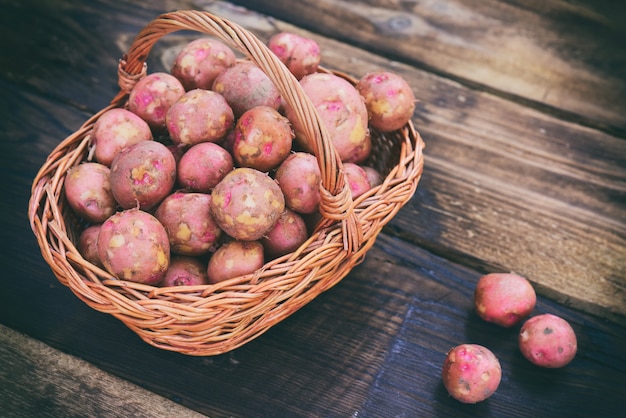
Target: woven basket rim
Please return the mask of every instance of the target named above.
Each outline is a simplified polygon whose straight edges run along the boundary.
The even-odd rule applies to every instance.
[[[337,283],[356,265],[360,263],[381,230],[414,194],[423,170],[423,141],[410,120],[402,129],[389,133],[374,133],[383,143],[390,142],[399,148],[397,157],[382,183],[353,201],[343,177],[342,165],[315,110],[287,69],[253,34],[233,23],[206,12],[185,10],[163,14],[152,21],[138,34],[129,51],[121,60],[118,69],[121,90],[108,105],[93,115],[76,131],[60,142],[50,154],[33,181],[28,211],[31,227],[37,239],[42,255],[59,281],[93,309],[114,315],[152,346],[191,355],[216,355],[232,350],[254,339]],[[305,123],[319,143],[316,150],[320,169],[326,172],[328,207],[342,212],[324,216],[307,242],[294,252],[270,261],[255,273],[210,285],[170,287],[157,287],[119,280],[104,270],[86,261],[76,248],[78,229],[64,200],[62,190],[67,170],[85,160],[89,151],[91,129],[99,117],[108,110],[125,106],[132,84],[147,74],[146,58],[154,43],[163,36],[174,31],[187,29],[215,36],[248,55],[292,98],[302,104],[299,114],[311,119]],[[357,80],[345,73],[321,67],[319,71],[337,74],[354,84]],[[295,81],[295,92],[291,91]]]

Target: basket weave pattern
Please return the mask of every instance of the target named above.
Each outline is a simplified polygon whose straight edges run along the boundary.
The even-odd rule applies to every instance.
[[[371,164],[386,175],[383,183],[353,201],[343,175],[341,162],[315,109],[293,76],[268,48],[251,33],[237,25],[206,12],[189,10],[163,14],[148,24],[137,36],[118,68],[120,91],[107,107],[95,114],[53,150],[33,181],[29,206],[29,219],[44,258],[59,281],[93,309],[116,316],[150,345],[190,355],[215,355],[230,351],[255,338],[340,281],[365,255],[384,226],[414,194],[423,169],[422,140],[410,121],[402,130],[382,135],[372,131],[373,148]],[[146,60],[151,49],[161,37],[178,30],[191,30],[214,36],[239,51],[261,68],[278,87],[287,103],[293,107],[314,150],[322,174],[320,211],[322,218],[311,237],[296,251],[267,263],[255,273],[211,285],[170,287],[162,288],[121,280],[85,260],[75,246],[82,227],[65,202],[63,188],[67,170],[88,159],[91,131],[99,116],[110,109],[126,106],[129,93],[137,81],[146,75]],[[345,74],[332,71],[354,84],[355,80]]]

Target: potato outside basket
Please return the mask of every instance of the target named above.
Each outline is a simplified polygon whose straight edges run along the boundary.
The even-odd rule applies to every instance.
[[[369,163],[385,175],[383,183],[353,201],[343,175],[342,164],[314,107],[289,71],[268,48],[252,34],[238,25],[206,12],[190,10],[162,14],[140,31],[127,53],[120,61],[118,69],[120,91],[107,107],[91,117],[75,132],[62,141],[50,154],[33,181],[29,206],[29,220],[44,258],[59,281],[93,309],[115,316],[148,343],[159,348],[196,356],[216,355],[230,351],[254,339],[340,281],[361,261],[381,230],[414,194],[423,169],[422,139],[410,122],[400,130],[383,135],[372,131],[373,149]],[[129,93],[136,82],[147,74],[146,59],[152,47],[163,35],[180,30],[192,30],[216,37],[240,52],[264,71],[280,90],[285,101],[293,107],[314,150],[322,175],[320,212],[322,216],[310,238],[294,252],[268,262],[255,273],[211,285],[170,287],[162,288],[121,280],[85,260],[76,248],[77,238],[84,227],[72,212],[65,200],[63,190],[66,173],[69,168],[89,159],[90,133],[99,116],[111,108],[126,107]],[[345,74],[332,72],[355,84],[356,80]]]

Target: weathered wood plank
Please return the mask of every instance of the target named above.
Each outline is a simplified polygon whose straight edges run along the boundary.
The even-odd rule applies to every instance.
[[[626,143],[623,139],[569,122],[485,92],[477,91],[454,82],[400,63],[390,63],[381,57],[327,38],[315,37],[322,47],[324,65],[359,76],[374,69],[391,68],[409,81],[419,101],[413,120],[427,142],[425,172],[416,197],[392,222],[389,229],[409,240],[448,257],[474,265],[484,271],[515,271],[531,279],[543,293],[572,306],[620,321],[626,321],[626,205]],[[278,20],[269,21],[244,10],[227,7],[218,1],[206,9],[247,25],[264,40],[279,30],[299,30]],[[171,53],[163,52],[162,65],[167,68]]]
[[[137,416],[159,418],[163,417],[198,418],[204,416],[158,395],[105,372],[84,360],[63,353],[0,324],[0,356],[1,360],[0,379],[2,386],[0,393],[0,409],[4,417],[34,416],[45,417],[79,417],[96,416],[119,417]]]
[[[139,28],[164,8],[193,6],[184,2],[70,2],[40,11],[39,22],[48,21],[45,31],[36,31],[14,19],[0,26],[0,33],[16,31],[18,40],[33,35],[31,42],[53,48],[42,60],[17,47],[9,48],[6,63],[16,56],[22,60],[18,69],[30,76],[18,82],[0,65],[0,91],[6,100],[0,108],[0,157],[8,172],[2,186],[2,229],[10,250],[0,252],[3,267],[0,321],[172,400],[210,416],[515,416],[610,415],[619,408],[624,387],[626,339],[623,325],[578,312],[541,295],[535,313],[554,312],[571,321],[579,337],[579,355],[567,368],[555,371],[530,367],[515,348],[515,330],[503,330],[481,321],[472,313],[471,298],[474,280],[498,257],[480,246],[502,250],[502,244],[529,255],[533,241],[517,242],[527,225],[536,237],[548,223],[535,223],[531,215],[544,214],[546,201],[539,210],[526,201],[515,203],[506,183],[512,182],[529,196],[549,191],[559,205],[548,211],[557,226],[570,225],[564,220],[574,204],[553,180],[574,178],[576,200],[584,196],[583,213],[623,225],[623,214],[619,209],[623,179],[620,165],[622,150],[611,136],[567,124],[451,82],[318,37],[329,49],[328,64],[355,74],[383,65],[408,75],[422,102],[414,118],[427,140],[427,170],[415,200],[392,223],[358,267],[337,286],[258,339],[228,355],[211,358],[188,357],[150,347],[111,316],[91,310],[57,282],[39,255],[25,217],[28,183],[52,146],[115,95],[115,63]],[[486,344],[500,356],[505,372],[501,389],[488,401],[475,406],[461,404],[446,396],[439,375],[443,355],[451,345],[468,341]],[[220,5],[220,10],[264,36],[289,25]],[[157,50],[150,69],[156,69],[185,37],[176,35]],[[490,171],[473,163],[476,154],[504,156],[489,159],[501,180],[478,183]],[[559,140],[573,134],[572,144],[598,148],[589,160],[586,148],[567,153]],[[80,60],[69,51],[80,37],[93,44]],[[500,222],[485,220],[490,202],[484,195],[494,198]],[[576,219],[564,238],[587,237]],[[521,181],[505,169],[510,165],[527,169],[527,179]],[[557,247],[555,264],[570,260],[575,255]],[[546,142],[534,132],[563,132]],[[620,241],[610,236],[604,244],[624,248]],[[481,238],[478,243],[468,240],[468,229]],[[43,392],[42,407],[55,398]],[[55,61],[65,51],[74,59]],[[525,126],[528,118],[537,120],[535,128]],[[526,167],[525,153],[531,153],[533,163]],[[608,234],[607,223],[595,229]],[[496,111],[493,119],[479,113]],[[6,8],[20,7],[22,3],[11,2]],[[515,234],[506,236],[511,223]],[[559,175],[540,180],[554,171]],[[107,34],[102,40],[92,33]],[[89,72],[81,66],[88,60]]]
[[[624,3],[584,1],[577,2],[520,0],[516,1],[488,0],[420,1],[379,0],[375,1],[346,1],[326,0],[314,1],[238,0],[237,3],[290,22],[298,26],[425,69],[476,87],[497,93],[544,109],[549,108],[557,114],[595,126],[626,133],[626,122],[623,116],[626,111],[626,32]]]

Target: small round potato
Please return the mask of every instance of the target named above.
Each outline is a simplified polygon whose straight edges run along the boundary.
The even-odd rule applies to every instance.
[[[176,57],[171,70],[171,74],[178,78],[187,91],[199,88],[209,90],[218,74],[224,69],[233,66],[236,62],[236,56],[233,50],[225,44],[216,39],[208,37],[203,37],[191,41],[183,47]]]
[[[530,282],[525,278],[516,274],[506,273],[492,273],[480,277],[474,291],[474,299],[475,309],[478,315],[484,320],[505,327],[511,327],[519,323],[531,313],[535,306],[536,302],[536,294]]]
[[[350,189],[352,198],[355,199],[371,189],[371,186],[366,173],[364,169],[360,166],[354,163],[343,163],[346,181]]]
[[[353,85],[343,78],[331,73],[316,73],[305,76],[299,81],[303,90],[311,100],[327,130],[331,140],[343,162],[361,163],[370,154],[372,145],[368,124],[368,115],[364,100]],[[301,124],[297,120],[292,106],[286,106],[285,111],[286,115],[293,125],[297,142],[307,151],[312,152]]]
[[[231,154],[225,149],[219,145],[210,142],[206,142],[195,145],[190,148],[183,154],[178,163],[177,172],[177,179],[181,187],[187,188],[193,191],[204,193],[210,193],[215,186],[222,180],[224,176],[234,168],[234,162]]]
[[[289,253],[295,250],[307,240],[308,236],[307,226],[303,218],[299,214],[287,208],[274,225],[260,240],[264,247],[266,256],[270,258],[275,258]]]
[[[194,193],[174,192],[166,197],[158,206],[154,214],[159,221],[163,224],[168,234],[172,253],[191,256],[203,255],[213,249],[222,232],[210,213],[211,196],[203,193]]]
[[[298,80],[305,76],[316,72],[321,60],[321,52],[318,44],[312,39],[294,33],[286,32],[281,32],[272,36],[268,42],[268,47],[283,63]]]
[[[120,279],[152,285],[158,285],[170,265],[170,248],[167,233],[162,224],[152,215],[139,209],[134,208],[115,213],[102,224],[97,240],[98,256],[107,271]]]
[[[136,114],[124,108],[116,108],[107,111],[100,116],[94,125],[92,133],[92,139],[94,146],[94,156],[96,160],[103,165],[110,166],[114,158],[122,149],[139,142],[152,139],[152,133],[148,124]]]
[[[260,171],[268,171],[278,166],[289,154],[291,150],[293,134],[289,121],[276,110],[266,106],[257,106],[245,112],[239,119],[235,127],[235,135],[232,152],[235,160],[239,166],[254,168]]]
[[[257,106],[268,106],[278,110],[282,102],[280,92],[270,79],[261,69],[251,62],[245,61],[240,61],[231,67],[224,69],[215,79],[212,88],[212,90],[223,95],[232,109],[237,119],[246,111]]]
[[[252,273],[263,266],[264,262],[264,256],[263,247],[261,243],[257,241],[244,241],[234,240],[226,243],[219,247],[211,257],[208,264],[207,271],[208,279],[210,283],[217,283],[222,281]]]
[[[215,142],[221,139],[232,127],[234,123],[234,113],[223,96],[210,90],[194,89],[186,93],[169,108],[166,117],[166,123],[167,129],[173,142],[179,145],[187,146],[205,142]]]
[[[577,350],[577,339],[574,331],[570,324],[564,319],[552,314],[543,314],[528,319],[522,326],[520,330],[518,340],[520,351],[527,360],[538,366],[548,368],[560,368],[570,363],[575,357]]]
[[[176,180],[176,162],[173,154],[166,146],[156,141],[143,141],[126,148],[115,157],[111,166],[110,176],[111,188],[114,197],[121,207],[125,209],[136,207],[147,210],[152,209],[172,191]]]
[[[316,158],[314,155],[304,152],[296,152],[289,155],[280,165],[276,171],[275,178],[279,185],[284,195],[287,207],[301,214],[311,214],[318,210],[320,202],[320,192],[321,172]]]
[[[179,286],[191,286],[208,284],[208,280],[206,272],[206,265],[196,257],[183,256],[179,255],[174,255],[171,259],[169,267],[160,283],[160,287]]]
[[[218,225],[229,235],[237,240],[251,241],[258,240],[271,228],[281,215],[285,207],[285,201],[282,191],[276,182],[266,174],[255,169],[242,167],[235,169],[227,174],[213,190],[211,194],[211,212]]]
[[[461,344],[448,351],[442,369],[442,378],[445,388],[452,397],[463,403],[476,403],[484,400],[491,396],[497,389],[501,380],[501,366],[496,356],[488,348],[475,344]]]
[[[69,205],[77,215],[90,222],[95,223],[100,223],[104,221],[116,211],[117,203],[112,190],[112,186],[110,182],[110,169],[106,166],[102,164],[94,162],[86,162],[73,167],[69,169],[67,175],[64,186],[64,193]]]
[[[103,267],[98,255],[97,242],[100,230],[102,225],[97,223],[96,225],[92,225],[86,228],[81,232],[77,248],[84,259],[96,266]]]
[[[166,126],[166,116],[169,109],[186,91],[179,80],[171,74],[163,72],[157,72],[148,75],[138,81],[130,93],[128,101],[129,110],[142,118],[155,131],[165,130]]]
[[[403,127],[412,117],[415,107],[415,97],[409,84],[399,75],[395,73],[387,71],[375,71],[365,74],[358,82],[356,87],[359,92],[364,98],[370,119],[369,124],[374,128],[382,132],[387,132],[397,130]]]

